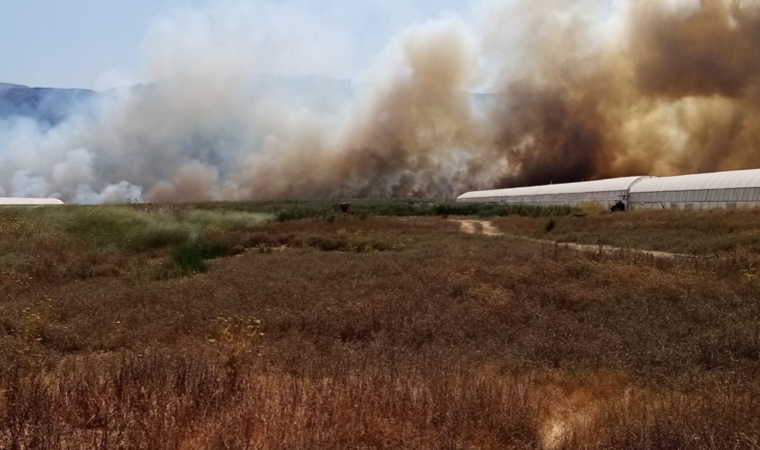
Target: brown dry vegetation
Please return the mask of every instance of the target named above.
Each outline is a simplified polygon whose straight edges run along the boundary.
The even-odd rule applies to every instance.
[[[92,244],[92,233],[76,234],[69,228],[26,229],[36,222],[1,214],[0,250],[23,263],[0,265],[0,447],[15,449],[485,449],[692,449],[755,448],[760,442],[760,382],[760,285],[754,274],[752,252],[706,261],[652,259],[633,253],[598,254],[542,245],[519,238],[462,234],[458,223],[438,218],[383,218],[292,221],[285,223],[183,219],[181,211],[141,211],[145,215],[169,214],[171,223],[192,223],[190,241],[144,246],[104,237]],[[204,273],[167,275],[166,266],[178,263],[176,246],[211,244],[223,250]],[[557,232],[574,220],[595,224],[661,223],[670,216],[638,214],[557,219]],[[502,232],[526,234],[549,219],[523,220],[497,219]],[[713,218],[750,227],[753,213],[702,215],[703,222]],[[717,251],[713,229],[704,227],[695,244]],[[670,227],[689,229],[701,218],[686,213]],[[167,220],[141,216],[141,226],[166,227]],[[89,261],[112,269],[83,271]]]
[[[634,211],[622,214],[594,213],[582,217],[574,216],[557,217],[552,219],[520,217],[515,216],[499,218],[493,221],[502,231],[531,238],[565,242],[608,245],[626,248],[710,256],[720,253],[743,251],[760,254],[760,209],[740,209],[736,210],[693,211],[656,210],[652,211]],[[556,224],[552,227],[547,226],[550,221]]]

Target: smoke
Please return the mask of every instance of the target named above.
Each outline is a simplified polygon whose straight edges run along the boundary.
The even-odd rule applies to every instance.
[[[603,27],[590,2],[577,2],[562,14],[537,16],[535,7],[521,12],[533,29],[539,30],[522,45],[537,56],[527,57],[528,69],[516,78],[508,78],[501,84],[507,100],[497,107],[497,135],[495,153],[488,158],[505,158],[511,166],[499,184],[512,185],[570,181],[639,174],[666,175],[758,167],[758,102],[760,90],[760,3],[737,0],[703,0],[698,1],[624,2]],[[539,2],[541,8],[550,5],[554,11],[563,11],[549,2]]]
[[[448,197],[473,189],[575,181],[640,174],[663,175],[759,167],[760,158],[760,56],[760,3],[746,0],[670,0],[665,2],[521,0],[483,3],[472,22],[448,14],[413,26],[396,36],[355,84],[316,77],[284,78],[253,74],[316,75],[338,78],[350,64],[350,38],[316,18],[290,7],[250,7],[227,2],[204,10],[181,11],[159,22],[145,40],[144,86],[101,93],[53,128],[29,119],[0,120],[0,195],[55,197],[79,203],[358,197]]]

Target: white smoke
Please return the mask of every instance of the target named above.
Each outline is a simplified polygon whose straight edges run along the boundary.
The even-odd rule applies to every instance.
[[[55,164],[52,169],[52,180],[55,185],[59,187],[73,188],[83,184],[87,185],[93,182],[95,178],[94,169],[92,165],[93,159],[93,155],[85,149],[76,149],[66,154],[66,159],[62,162]]]
[[[11,192],[13,197],[47,197],[50,193],[50,186],[46,179],[41,176],[33,176],[30,171],[24,170],[18,170],[13,176],[11,182]]]
[[[126,203],[131,202],[138,203],[143,201],[142,187],[132,185],[127,182],[122,182],[117,184],[106,186],[100,193],[94,192],[88,185],[81,185],[77,188],[73,197],[74,202],[81,204]]]
[[[101,94],[97,102],[51,130],[23,118],[0,126],[0,187],[11,178],[14,196],[58,196],[79,203],[143,200],[158,201],[179,201],[345,195],[405,195],[413,191],[452,195],[456,185],[439,192],[438,187],[456,180],[456,159],[450,154],[433,155],[435,144],[455,148],[455,134],[470,121],[465,105],[474,46],[464,23],[452,17],[424,24],[396,39],[367,75],[371,81],[362,86],[359,100],[347,106],[335,98],[317,98],[325,107],[323,111],[309,109],[292,98],[283,99],[254,82],[259,74],[274,73],[294,76],[312,74],[336,77],[344,72],[350,39],[317,19],[292,8],[228,3],[202,10],[186,10],[159,21],[145,40],[144,86]],[[437,123],[456,108],[462,113]],[[414,130],[420,123],[432,125],[431,130]],[[411,181],[420,170],[420,182]],[[410,146],[409,150],[393,147],[399,145]],[[452,103],[452,89],[458,90]]]

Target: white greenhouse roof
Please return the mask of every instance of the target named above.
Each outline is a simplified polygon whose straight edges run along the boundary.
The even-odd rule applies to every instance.
[[[760,170],[745,170],[741,171],[735,171],[701,174],[648,179],[637,184],[631,188],[631,193],[667,192],[676,191],[703,190],[728,189],[755,188],[760,187]]]
[[[627,191],[640,180],[644,180],[651,177],[628,177],[594,181],[538,186],[507,189],[469,192],[459,196],[459,200],[487,198],[543,195],[582,194],[586,193],[607,192]]]
[[[65,203],[59,199],[49,198],[42,199],[38,198],[4,198],[0,197],[0,206],[30,206],[53,205],[62,205]]]

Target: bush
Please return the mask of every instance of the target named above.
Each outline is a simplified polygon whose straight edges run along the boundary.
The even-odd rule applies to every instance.
[[[202,242],[196,242],[188,243],[175,249],[173,253],[173,259],[184,274],[202,273],[207,270],[206,260],[222,257],[230,254],[231,249],[223,244],[216,242]]]
[[[128,246],[134,250],[157,249],[182,245],[190,240],[191,236],[191,231],[186,227],[156,223],[141,227],[127,234]]]

